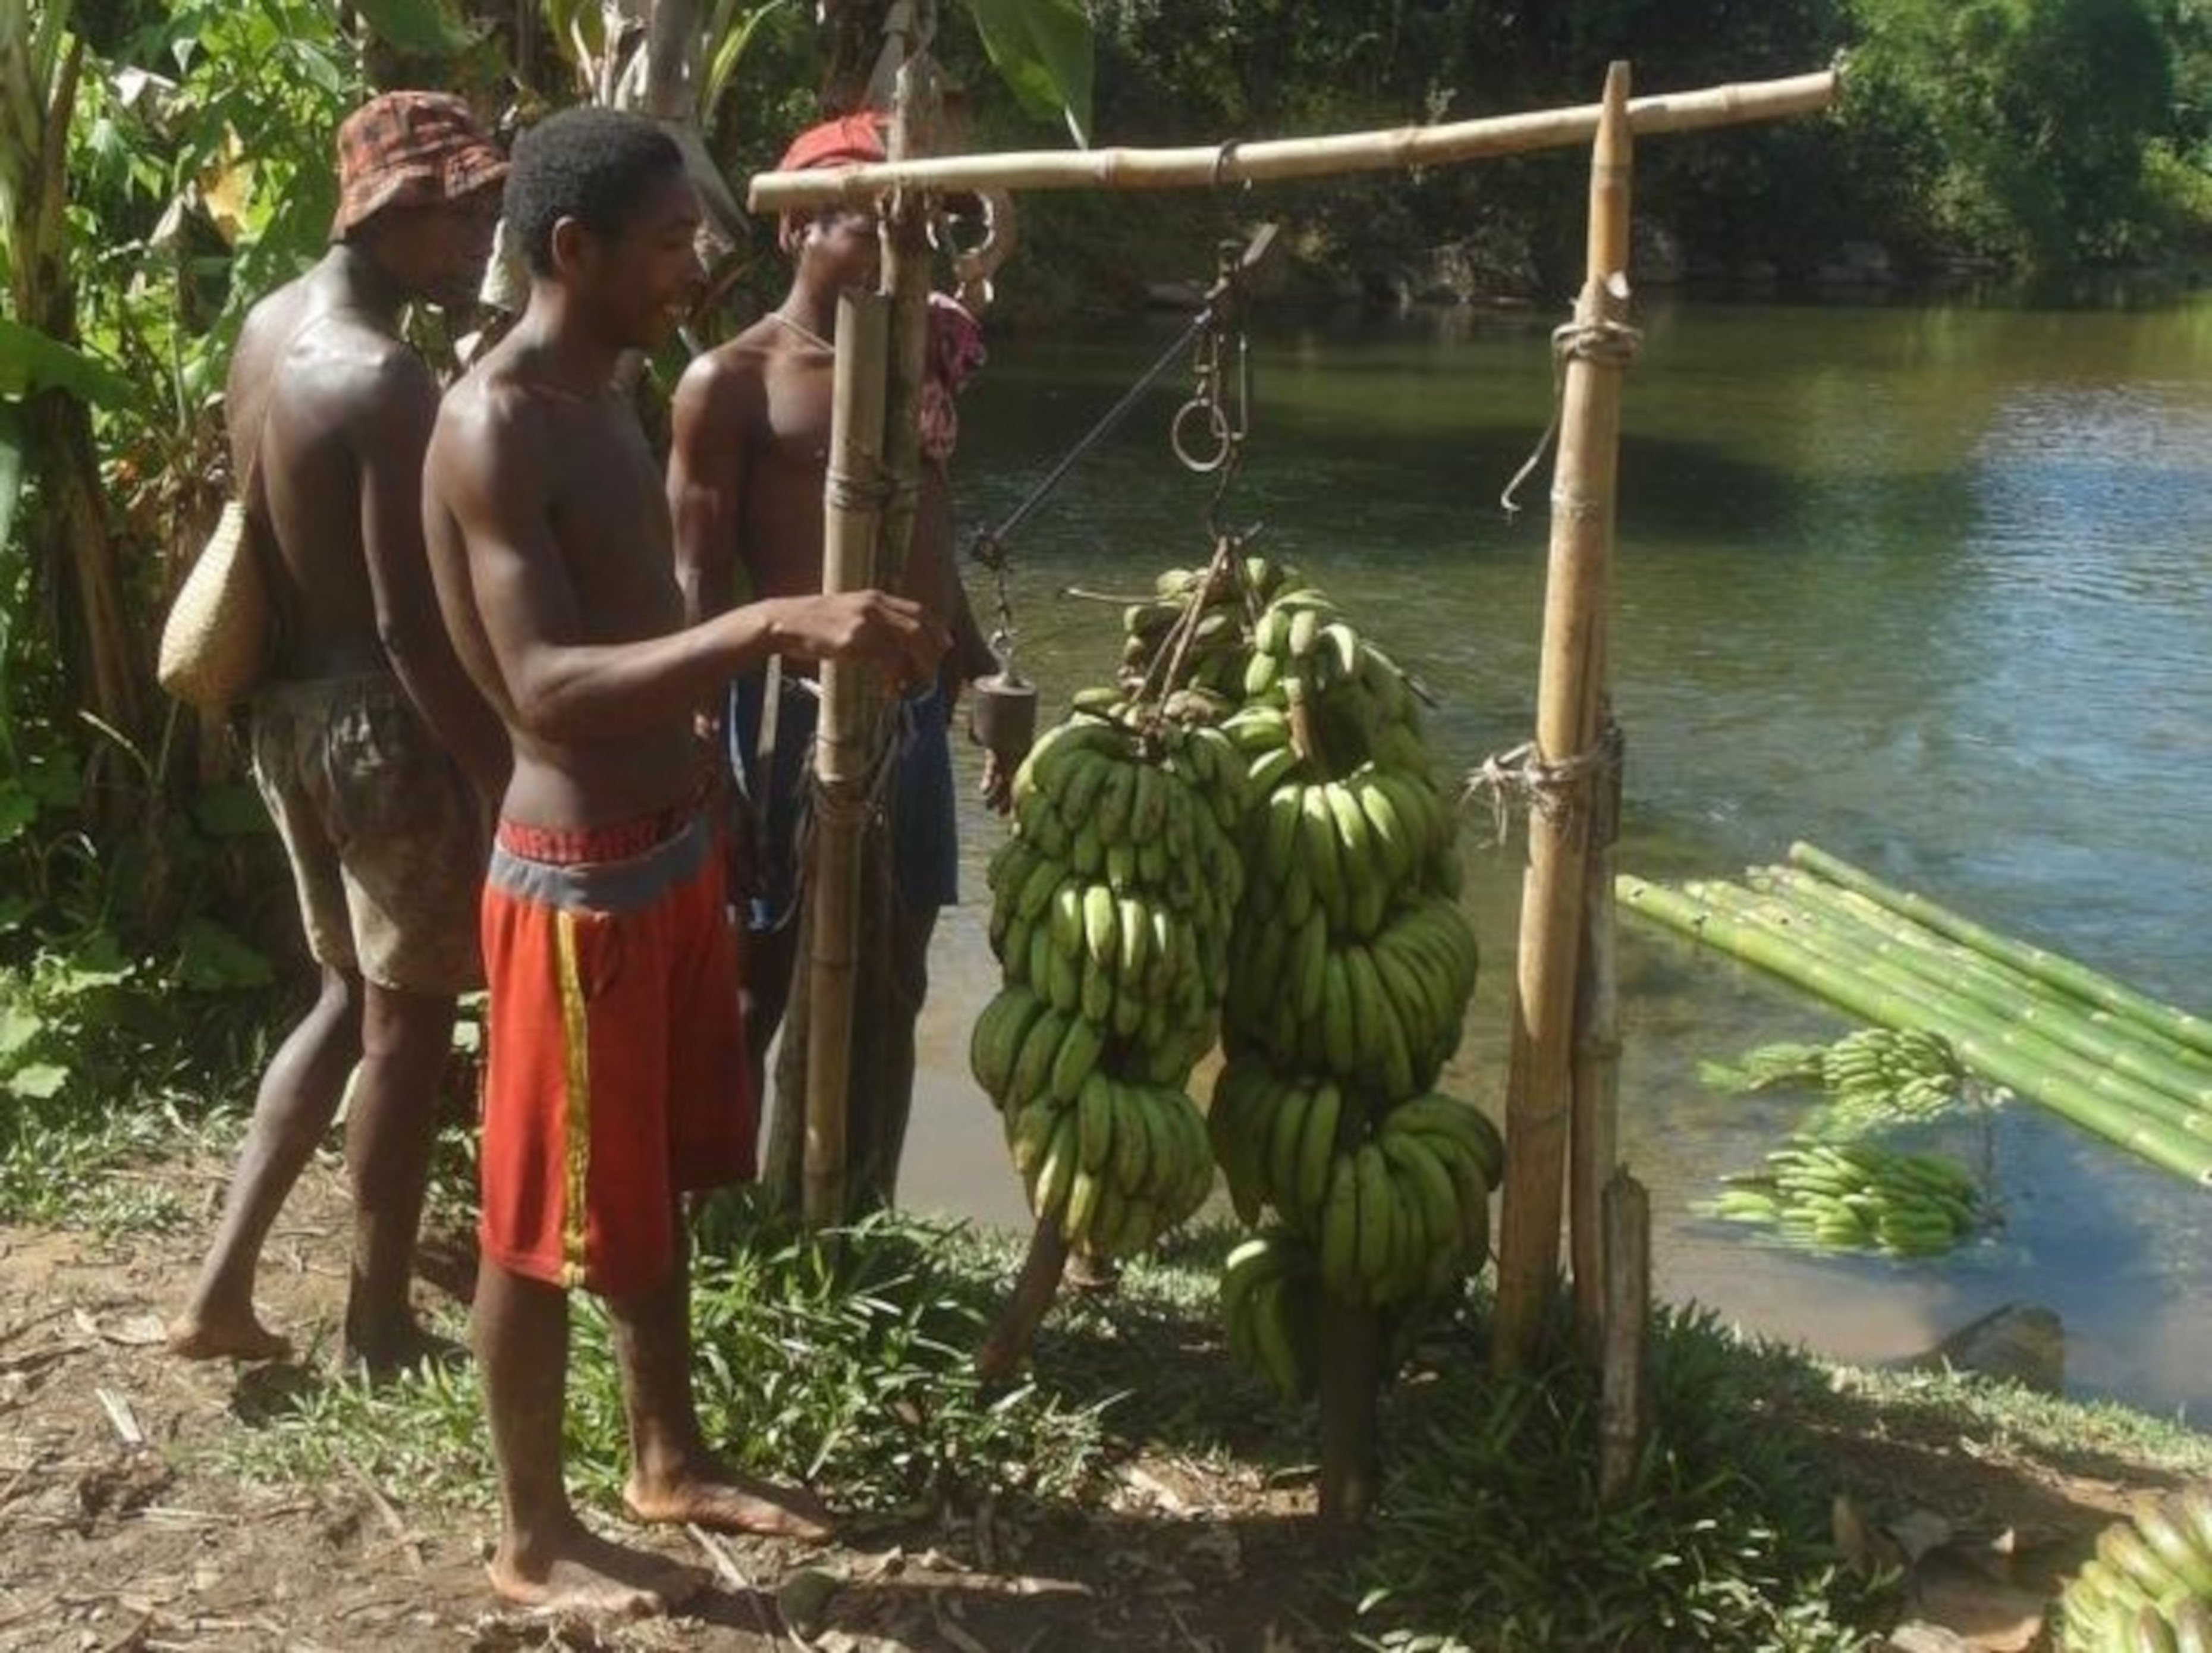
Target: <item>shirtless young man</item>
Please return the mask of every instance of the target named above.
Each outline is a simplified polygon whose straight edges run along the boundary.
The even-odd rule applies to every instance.
[[[583,107],[553,116],[519,141],[507,192],[507,224],[532,270],[532,295],[522,320],[446,398],[430,448],[424,509],[440,596],[462,657],[511,732],[516,757],[483,904],[490,994],[477,1338],[506,1519],[490,1572],[496,1592],[518,1605],[623,1613],[665,1607],[692,1577],[686,1571],[590,1535],[568,1504],[561,1466],[569,1288],[580,1285],[606,1297],[626,1389],[633,1462],[625,1498],[638,1518],[819,1538],[827,1531],[811,1499],[738,1477],[710,1455],[693,1407],[682,1193],[751,1174],[755,1123],[709,777],[693,715],[723,683],[771,656],[875,661],[899,684],[933,676],[946,638],[917,605],[878,593],[770,598],[684,629],[660,471],[628,401],[610,384],[621,353],[663,343],[699,279],[691,245],[699,212],[675,144],[641,118]]]
[[[482,981],[475,925],[488,808],[504,786],[507,757],[504,732],[462,672],[441,624],[422,538],[420,471],[439,395],[429,368],[397,335],[405,303],[471,304],[499,211],[506,161],[455,97],[401,92],[376,99],[347,119],[338,137],[342,198],[330,251],[312,270],[260,302],[248,317],[228,377],[227,404],[234,465],[277,611],[277,656],[252,710],[253,769],[286,845],[322,993],[269,1067],[214,1243],[170,1346],[190,1358],[271,1358],[289,1346],[256,1318],[252,1283],[264,1236],[338,1106],[348,1073],[360,1064],[346,1146],[356,1209],[352,1277],[344,1325],[344,1356],[380,1376],[434,1350],[409,1309],[411,1267],[457,996]]]
[[[780,308],[692,365],[676,392],[670,489],[688,612],[695,620],[728,611],[742,588],[757,597],[811,594],[822,589],[825,469],[831,420],[834,322],[840,290],[876,285],[878,258],[877,222],[867,214],[842,210],[787,216],[779,238],[794,264],[793,283]],[[896,890],[890,938],[892,988],[902,1020],[894,1030],[890,1103],[902,1122],[911,1100],[915,1027],[927,989],[927,955],[939,909],[957,899],[957,848],[947,727],[961,684],[997,667],[969,609],[952,555],[951,501],[940,464],[927,464],[905,589],[956,638],[937,683],[903,702],[904,738],[892,799]],[[731,695],[721,738],[756,827],[745,1003],[757,1085],[762,1083],[767,1048],[787,1010],[796,963],[799,816],[819,702],[799,671],[783,674],[772,716],[763,714],[772,679],[758,672],[738,681]],[[878,117],[859,114],[804,133],[779,164],[785,170],[883,158],[883,131]],[[888,1203],[898,1173],[894,1141],[884,1144],[892,1163],[857,1166],[855,1182],[874,1200]],[[773,748],[763,752],[763,726],[773,729]]]

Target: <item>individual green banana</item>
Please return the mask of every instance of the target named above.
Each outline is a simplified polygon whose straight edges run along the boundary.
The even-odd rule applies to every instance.
[[[1046,1007],[1031,1022],[1025,1031],[1006,1086],[1006,1103],[1009,1109],[1023,1109],[1049,1093],[1049,1079],[1060,1046],[1066,1036],[1068,1018],[1054,1008]]]
[[[979,1016],[971,1034],[971,1067],[985,1091],[1003,1105],[1010,1092],[1011,1083],[1026,1033],[1047,1008],[1033,992],[1024,987],[1010,987],[1001,990]]]
[[[1360,1146],[1352,1157],[1358,1188],[1360,1218],[1356,1249],[1355,1270],[1361,1284],[1360,1294],[1354,1302],[1374,1303],[1378,1288],[1391,1279],[1396,1220],[1395,1186],[1378,1149],[1370,1143]]]
[[[1321,1266],[1322,1282],[1333,1296],[1356,1306],[1360,1300],[1359,1241],[1361,1228],[1358,1180],[1352,1155],[1340,1156],[1332,1163],[1324,1206],[1319,1225],[1322,1237]]]
[[[1343,951],[1328,948],[1324,955],[1324,985],[1322,1020],[1324,1050],[1329,1072],[1349,1079],[1357,1077],[1358,1070],[1354,1012]]]
[[[1030,1189],[1032,1214],[1040,1221],[1059,1221],[1063,1215],[1079,1161],[1077,1110],[1064,1108],[1056,1112],[1052,1133]]]
[[[1334,1156],[1344,1109],[1344,1093],[1335,1083],[1323,1079],[1314,1088],[1303,1120],[1299,1140],[1297,1176],[1295,1192],[1297,1210],[1307,1222],[1324,1206],[1330,1165]]]
[[[1312,878],[1317,902],[1327,910],[1332,925],[1341,926],[1348,921],[1348,895],[1334,815],[1329,806],[1325,784],[1307,787],[1300,792],[1301,829],[1299,847],[1302,861]]]
[[[1092,884],[1085,888],[1080,902],[1084,939],[1091,961],[1102,969],[1109,969],[1118,965],[1121,948],[1119,909],[1112,890],[1104,884]]]
[[[1316,1104],[1316,1092],[1305,1087],[1277,1081],[1267,1158],[1267,1200],[1284,1218],[1296,1220],[1311,1210],[1300,1202],[1303,1183],[1302,1152],[1309,1115]]]
[[[1087,1082],[1096,1070],[1104,1046],[1102,1029],[1084,1016],[1066,1018],[1066,1028],[1053,1059],[1046,1085],[1046,1092],[1060,1103],[1075,1103],[1080,1099]]]

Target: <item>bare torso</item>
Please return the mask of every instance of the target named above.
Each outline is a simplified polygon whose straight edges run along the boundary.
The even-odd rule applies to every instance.
[[[548,534],[574,599],[574,644],[640,642],[678,629],[685,616],[674,573],[663,477],[627,400],[614,391],[583,397],[537,378],[510,348],[510,339],[450,392],[431,447],[424,484],[427,540],[441,605],[464,665],[514,733],[515,763],[503,810],[511,819],[555,826],[600,826],[683,803],[698,782],[697,756],[690,728],[682,718],[602,740],[555,742],[526,732],[487,637],[470,574],[467,544],[449,503],[459,467],[519,460],[534,472],[536,523],[501,525],[507,529]]]
[[[286,286],[255,307],[244,326],[228,376],[225,405],[235,477],[252,477],[248,520],[268,558],[279,629],[271,676],[284,679],[326,678],[381,670],[386,666],[363,538],[360,468],[355,447],[364,399],[394,354],[409,349],[362,312],[348,307],[325,271],[318,270]]]
[[[830,352],[771,316],[763,319],[721,349],[732,372],[757,375],[761,391],[745,428],[731,435],[747,447],[746,482],[738,529],[740,562],[757,597],[808,595],[822,591],[825,482],[832,416],[834,359]],[[959,586],[951,553],[949,496],[940,473],[926,465],[921,505],[900,593],[923,605],[933,618],[950,628],[960,607]]]

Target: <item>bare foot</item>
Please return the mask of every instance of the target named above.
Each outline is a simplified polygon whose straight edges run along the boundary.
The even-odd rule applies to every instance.
[[[468,1351],[460,1343],[432,1333],[410,1320],[393,1333],[373,1337],[349,1330],[341,1346],[340,1370],[365,1378],[372,1384],[382,1384],[427,1365],[453,1370],[467,1363]]]
[[[836,1534],[828,1509],[803,1488],[780,1486],[738,1474],[709,1459],[691,1466],[672,1479],[650,1483],[634,1474],[624,1490],[625,1502],[637,1519],[649,1522],[694,1522],[711,1529],[793,1540],[812,1545],[827,1544]]]
[[[575,1613],[595,1618],[629,1619],[660,1615],[685,1603],[704,1586],[705,1579],[695,1570],[652,1553],[626,1547],[595,1535],[577,1522],[523,1553],[509,1538],[485,1569],[495,1594],[507,1605],[541,1613]]]
[[[171,1353],[193,1361],[227,1358],[246,1362],[283,1360],[290,1358],[293,1347],[287,1339],[262,1327],[249,1306],[238,1317],[189,1311],[173,1320],[167,1329],[167,1347]]]

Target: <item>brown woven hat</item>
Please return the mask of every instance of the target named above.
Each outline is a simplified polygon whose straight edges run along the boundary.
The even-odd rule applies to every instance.
[[[462,100],[448,94],[401,90],[380,95],[348,117],[337,137],[341,201],[331,228],[331,240],[338,240],[387,207],[442,204],[457,201],[505,178],[509,165]]]

